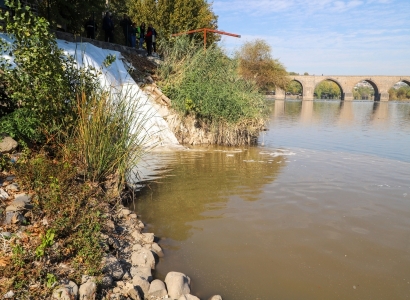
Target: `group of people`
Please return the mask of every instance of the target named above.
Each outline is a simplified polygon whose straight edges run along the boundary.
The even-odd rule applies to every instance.
[[[131,20],[125,13],[120,23],[121,28],[122,26],[125,41],[125,45],[130,47],[142,49],[145,41],[147,53],[150,57],[154,51],[156,53],[156,46],[157,32],[151,24],[146,28],[145,22],[138,26],[136,26],[136,23],[131,21]],[[102,27],[105,33],[104,40],[108,42],[114,43],[114,24],[111,13],[107,12],[103,18]],[[95,39],[95,33],[97,29],[97,25],[94,20],[91,16],[85,24],[86,34],[87,32],[87,38]]]
[[[145,41],[148,55],[152,55],[152,51],[156,52],[156,44],[157,32],[151,24],[150,24],[147,29],[145,23],[143,23],[138,27],[135,22],[132,22],[130,18],[125,13],[123,18],[120,22],[120,26],[122,27],[125,41],[125,45],[130,47],[142,49]]]

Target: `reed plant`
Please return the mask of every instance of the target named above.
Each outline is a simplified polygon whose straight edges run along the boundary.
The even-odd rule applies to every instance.
[[[135,95],[131,95],[131,91],[119,91],[115,91],[95,93],[93,96],[89,97],[84,93],[79,96],[77,108],[79,117],[76,131],[74,137],[75,146],[78,150],[79,160],[83,169],[83,173],[86,178],[94,182],[102,183],[114,175],[117,175],[118,187],[123,187],[128,173],[135,167],[145,151],[147,142],[150,137],[148,133],[147,122],[151,116],[152,112],[143,110],[144,103]]]

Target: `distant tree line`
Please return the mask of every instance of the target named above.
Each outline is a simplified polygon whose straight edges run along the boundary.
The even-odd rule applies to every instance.
[[[410,100],[410,86],[406,85],[408,86],[401,86],[401,87],[397,89],[393,87],[389,89],[389,100]]]

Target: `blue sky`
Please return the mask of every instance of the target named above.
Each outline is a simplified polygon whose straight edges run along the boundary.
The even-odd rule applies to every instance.
[[[272,48],[272,56],[277,59],[290,71],[301,73],[332,75],[410,75],[410,0],[256,0],[214,0],[212,7],[214,11],[218,16],[218,24],[219,30],[240,34],[242,38],[224,37],[221,43],[229,52],[238,49],[243,42],[253,40],[258,38],[266,40]]]

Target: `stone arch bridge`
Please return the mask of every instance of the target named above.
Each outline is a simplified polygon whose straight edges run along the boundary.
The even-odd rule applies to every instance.
[[[354,100],[353,95],[353,90],[356,84],[363,81],[368,82],[374,89],[374,101],[389,101],[389,95],[388,90],[399,82],[404,82],[410,85],[410,76],[336,76],[327,76],[304,75],[300,76],[290,76],[291,80],[299,82],[301,84],[303,92],[303,100],[314,100],[314,91],[317,85],[322,82],[328,80],[336,83],[339,87],[341,91],[341,100],[350,101]],[[276,88],[275,99],[285,99],[285,91]]]

